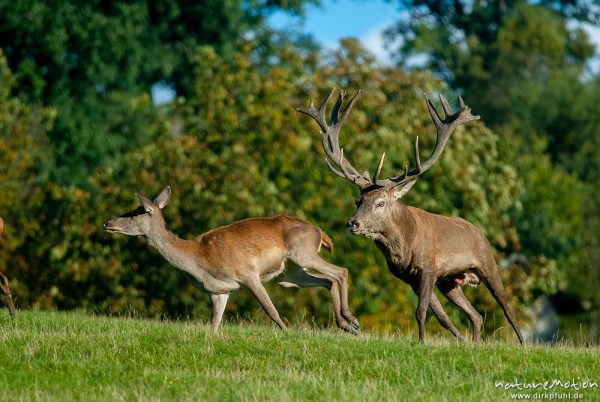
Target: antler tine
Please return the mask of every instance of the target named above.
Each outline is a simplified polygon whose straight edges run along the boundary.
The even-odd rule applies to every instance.
[[[429,113],[436,127],[438,127],[442,125],[442,121],[435,107],[429,98],[425,94],[425,98]]]
[[[340,152],[340,154],[339,165],[342,171],[346,178],[347,178],[350,180],[352,180],[352,176],[350,172],[346,169],[345,165],[344,161],[345,162],[343,154],[344,152],[343,147]]]
[[[385,156],[385,152],[383,152],[378,164],[375,174],[373,177],[373,182],[376,183],[378,182],[380,173],[381,173],[383,163]]]
[[[338,126],[339,118],[339,111],[343,102],[343,100],[346,94],[345,90],[340,90],[340,93],[332,109],[330,117],[331,122],[332,126],[330,132],[327,133],[327,138],[324,138],[324,141],[328,142],[331,149],[335,155],[335,150],[339,149],[339,131],[343,123],[343,119]]]
[[[346,178],[346,176],[341,172],[333,167],[329,161],[329,159],[327,158],[325,158],[326,163],[331,171],[338,176],[343,177],[341,178]]]
[[[340,94],[337,99],[332,109],[331,113],[331,117],[330,117],[332,125],[334,125],[338,122],[339,118],[339,110],[343,102],[344,96],[345,98],[346,93],[344,90],[340,90]]]
[[[358,97],[361,93],[361,89],[359,89],[356,94],[352,97],[345,108],[339,121],[342,122],[346,119],[352,109],[352,108]]]
[[[331,134],[329,136],[329,142],[332,150],[339,149],[339,131],[349,114],[352,108],[358,97],[361,93],[361,90],[359,89],[356,94],[352,97],[344,109],[340,117],[339,111],[343,102],[346,92],[341,89],[340,94],[332,110],[331,115],[332,126],[331,130]],[[349,166],[355,175],[359,175],[357,170],[350,165]],[[368,173],[367,175],[362,175],[368,178]]]
[[[330,100],[334,93],[336,88],[334,86],[332,89],[323,101],[319,107],[318,114],[319,112],[319,118],[324,122],[325,128],[324,132],[327,131],[328,126],[327,126],[325,114],[326,114],[326,110],[328,106]]]
[[[453,115],[454,112],[452,110],[446,98],[440,93],[439,96],[439,98],[445,113],[445,118],[449,118],[447,117]]]
[[[419,150],[418,141],[419,141],[419,137],[417,135],[415,142],[414,150],[416,166],[417,171],[421,172],[421,166]]]

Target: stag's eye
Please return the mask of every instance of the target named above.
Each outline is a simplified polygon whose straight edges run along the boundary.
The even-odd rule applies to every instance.
[[[385,202],[383,201],[380,202],[376,205],[379,207],[383,207],[385,204]]]
[[[356,207],[359,207],[361,203],[361,201],[362,200],[359,199],[355,200],[355,203]]]

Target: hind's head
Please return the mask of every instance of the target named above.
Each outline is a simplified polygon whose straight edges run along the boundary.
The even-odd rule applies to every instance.
[[[141,204],[139,207],[120,216],[104,223],[103,228],[110,233],[120,233],[133,236],[142,235],[146,235],[159,226],[164,227],[164,219],[161,211],[167,204],[170,198],[171,192],[171,188],[166,185],[154,200],[154,202],[138,193],[135,194]]]

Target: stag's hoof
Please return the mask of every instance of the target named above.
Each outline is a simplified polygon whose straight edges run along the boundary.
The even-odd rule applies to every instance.
[[[354,329],[358,331],[360,329],[360,325],[359,322],[356,317],[354,317],[351,313],[347,312],[348,313],[344,313],[343,315],[345,319]]]
[[[358,328],[356,328],[352,325],[345,321],[338,323],[339,328],[346,332],[347,332],[353,335],[358,335]]]
[[[348,328],[343,330],[353,335],[358,335],[359,331],[358,329],[351,325],[348,325]]]
[[[350,321],[351,326],[357,331],[360,329],[360,324],[356,317],[352,317]]]

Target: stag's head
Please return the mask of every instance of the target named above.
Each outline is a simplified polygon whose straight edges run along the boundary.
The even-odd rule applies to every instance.
[[[143,235],[147,235],[158,228],[165,225],[163,216],[161,211],[167,204],[170,198],[171,192],[171,188],[167,185],[161,191],[157,197],[152,201],[138,193],[135,194],[141,204],[139,207],[121,216],[104,223],[103,228],[110,233],[119,233],[134,236]]]
[[[355,201],[357,210],[348,222],[348,228],[352,233],[374,238],[393,222],[391,218],[394,213],[398,213],[399,205],[396,201],[407,193],[416,182],[419,176],[428,170],[440,156],[451,134],[457,126],[475,120],[479,120],[479,116],[472,115],[470,108],[466,106],[463,100],[459,97],[459,109],[455,114],[444,96],[440,94],[440,100],[445,113],[444,120],[440,117],[432,102],[426,96],[426,101],[429,113],[436,127],[437,135],[436,145],[430,157],[422,163],[420,159],[418,141],[417,137],[414,148],[415,168],[411,169],[405,168],[404,172],[398,176],[381,179],[380,176],[385,156],[383,152],[373,176],[366,171],[361,174],[345,159],[344,152],[339,143],[339,133],[342,126],[358,97],[360,90],[350,100],[342,110],[345,94],[342,90],[331,112],[331,122],[327,123],[325,115],[330,100],[335,90],[335,87],[328,95],[317,109],[311,101],[309,108],[300,108],[296,110],[313,118],[320,127],[322,143],[326,156],[327,165],[333,173],[352,182],[360,188],[360,195]]]

